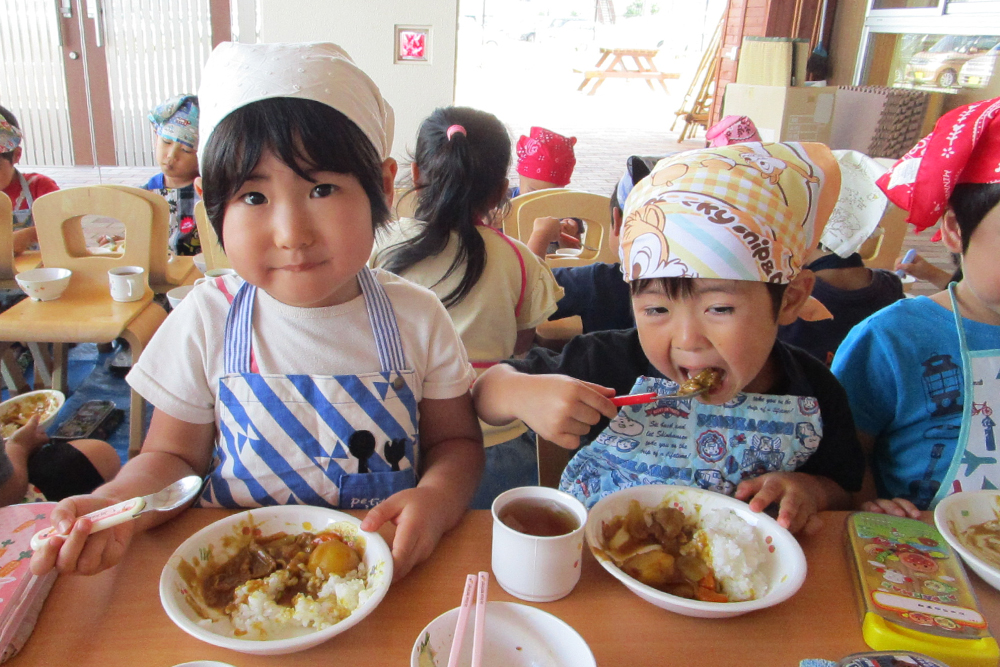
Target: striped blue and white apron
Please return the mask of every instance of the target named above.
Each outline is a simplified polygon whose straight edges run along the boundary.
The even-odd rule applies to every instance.
[[[215,417],[220,431],[215,453],[215,462],[200,500],[200,506],[238,508],[285,504],[301,504],[345,508],[371,508],[397,491],[415,486],[418,448],[416,399],[412,391],[415,373],[407,368],[395,316],[385,291],[367,267],[357,274],[376,342],[381,371],[357,375],[328,376],[256,374],[251,346],[252,318],[256,287],[244,282],[231,304],[225,328],[225,375],[220,379]]]

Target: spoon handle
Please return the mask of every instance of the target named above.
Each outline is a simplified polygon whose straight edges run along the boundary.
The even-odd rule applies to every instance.
[[[136,518],[146,508],[146,501],[144,497],[136,497],[92,512],[82,517],[92,521],[91,534],[95,533]],[[31,549],[38,550],[48,538],[56,534],[56,527],[50,527],[35,534],[31,541]]]

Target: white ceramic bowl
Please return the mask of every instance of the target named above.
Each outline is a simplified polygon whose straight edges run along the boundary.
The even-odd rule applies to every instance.
[[[27,392],[14,397],[0,403],[0,425],[7,425],[18,412],[24,409],[31,409],[32,404],[39,402],[43,398],[47,399],[48,409],[40,418],[39,424],[43,428],[50,426],[65,402],[65,396],[61,391],[44,389]]]
[[[31,298],[38,301],[50,301],[60,297],[69,284],[72,273],[69,269],[59,268],[40,268],[18,273],[15,277],[16,282],[23,291]]]
[[[199,253],[193,256],[193,262],[196,268],[203,274],[206,272],[207,266],[205,258],[204,253]]]
[[[183,630],[192,636],[213,645],[245,653],[267,655],[291,653],[313,647],[351,628],[371,613],[384,597],[389,587],[393,572],[391,551],[379,534],[360,531],[360,520],[342,512],[318,507],[293,505],[253,509],[229,516],[202,529],[190,537],[175,550],[162,571],[159,588],[161,602],[168,616]],[[268,640],[253,640],[234,637],[228,617],[202,604],[199,592],[188,585],[178,568],[187,571],[193,564],[196,574],[203,565],[205,550],[211,550],[217,562],[224,562],[238,547],[231,538],[251,524],[263,534],[311,532],[316,533],[331,529],[341,533],[360,536],[365,542],[364,562],[374,583],[372,596],[347,618],[325,629],[308,631],[297,637]],[[214,621],[208,626],[198,623],[207,617]]]
[[[961,534],[971,526],[1000,519],[1000,490],[981,490],[954,494],[943,499],[937,506],[934,512],[935,525],[950,546],[958,552],[967,565],[985,581],[996,589],[1000,590],[1000,568],[988,561],[985,554],[961,539]]]
[[[794,537],[769,516],[751,511],[746,503],[721,494],[692,487],[664,485],[647,485],[624,489],[605,497],[592,507],[589,513],[585,534],[591,550],[601,565],[639,597],[657,606],[683,615],[708,618],[731,617],[775,605],[791,597],[802,586],[806,573],[806,561],[801,548]],[[768,582],[768,591],[764,596],[748,601],[719,603],[688,599],[668,594],[640,582],[620,570],[602,550],[603,538],[601,532],[602,522],[610,522],[614,517],[626,515],[630,500],[636,500],[644,508],[657,506],[666,500],[689,516],[700,511],[715,509],[730,509],[754,528],[767,550],[763,570]]]
[[[503,602],[488,602],[486,606],[486,635],[484,639],[482,667],[596,667],[596,662],[586,642],[571,626],[553,615],[533,607],[517,603]],[[447,665],[459,611],[456,607],[437,617],[420,632],[411,653],[411,667],[423,667],[428,664],[440,667]],[[475,618],[474,608],[470,611],[458,664],[471,665],[471,658]],[[422,652],[426,658],[421,662]]]
[[[172,309],[177,307],[181,302],[194,287],[193,285],[185,285],[171,289],[167,293],[167,299]]]

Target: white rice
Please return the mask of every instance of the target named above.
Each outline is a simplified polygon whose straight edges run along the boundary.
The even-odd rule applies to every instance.
[[[768,584],[767,577],[762,569],[767,551],[753,527],[731,510],[725,509],[714,509],[701,512],[699,530],[695,532],[692,540],[702,546],[702,556],[713,570],[723,592],[733,601],[742,601],[760,598],[767,593]]]
[[[292,576],[287,570],[279,570],[262,579],[249,581],[236,589],[234,597],[236,602],[235,609],[230,616],[236,636],[248,639],[277,639],[301,635],[333,625],[347,617],[367,601],[373,592],[368,588],[366,568],[363,563],[344,576],[330,575],[326,580],[315,597],[299,594],[294,598],[292,607],[280,605],[276,602],[291,582]]]

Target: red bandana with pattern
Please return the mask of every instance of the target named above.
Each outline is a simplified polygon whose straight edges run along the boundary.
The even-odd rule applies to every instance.
[[[915,226],[918,232],[937,223],[947,209],[949,199],[956,185],[963,183],[1000,183],[1000,123],[994,122],[1000,112],[1000,97],[955,108],[940,118],[931,134],[921,140],[876,182],[894,204],[910,212],[907,221]]]

